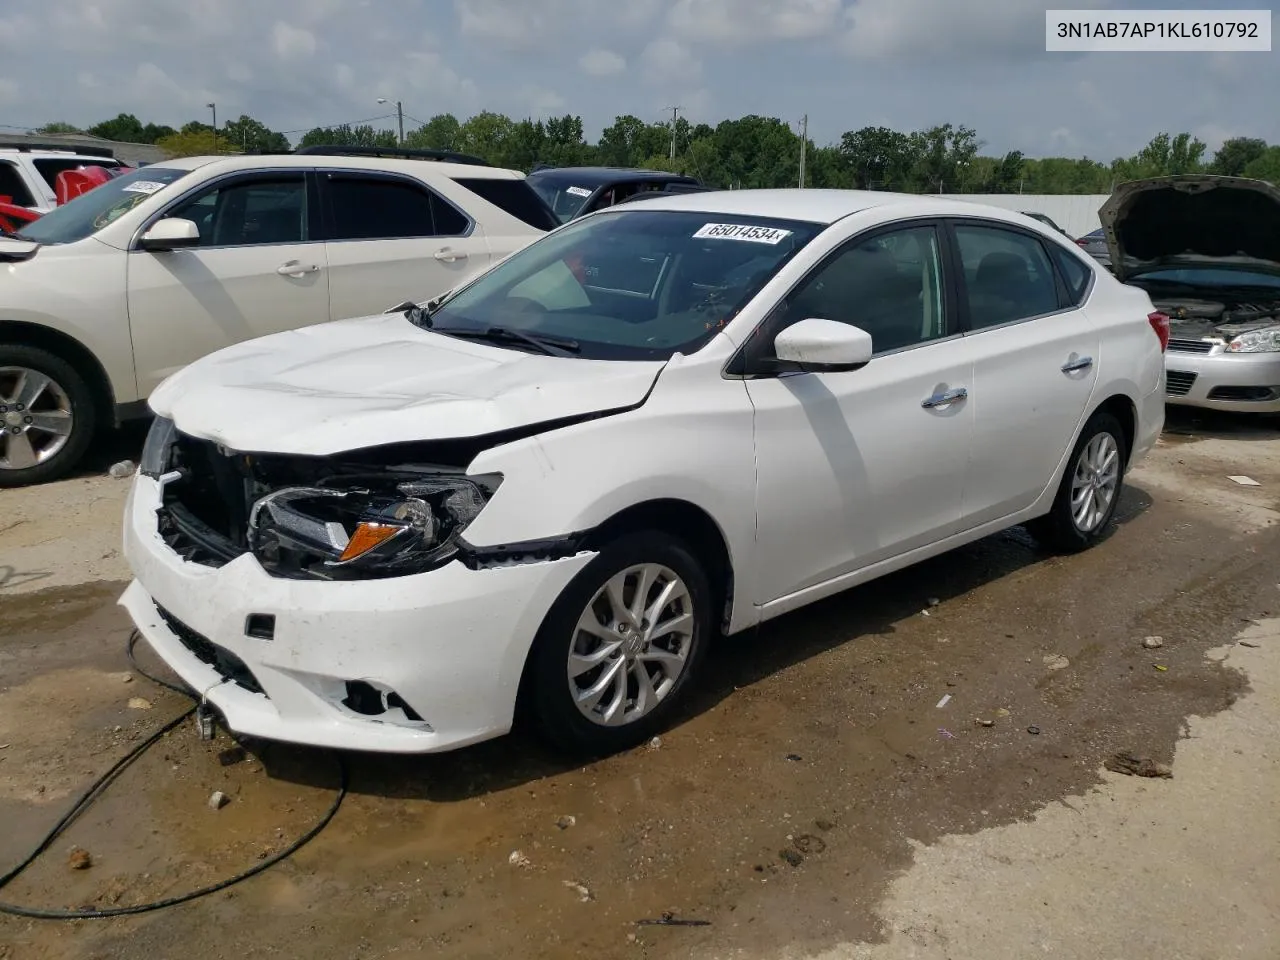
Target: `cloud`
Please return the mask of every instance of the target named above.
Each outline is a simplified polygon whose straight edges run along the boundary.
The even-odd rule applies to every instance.
[[[601,77],[615,75],[625,71],[627,63],[625,58],[611,50],[600,48],[594,48],[582,55],[578,62],[581,69],[586,75]]]
[[[288,60],[309,57],[317,51],[317,41],[315,35],[309,30],[295,27],[282,21],[276,21],[272,29],[272,41],[275,52],[281,59]]]
[[[521,92],[521,98],[528,106],[532,116],[538,118],[563,114],[568,105],[566,100],[556,92],[535,86],[525,88]]]
[[[677,0],[667,16],[672,33],[692,42],[702,41],[730,45],[805,39],[821,36],[838,25],[842,7],[842,0]]]
[[[663,37],[650,42],[641,53],[640,60],[646,80],[655,85],[678,87],[697,81],[701,77],[702,65],[689,48],[675,39]]]
[[[0,77],[0,103],[17,103],[19,98],[20,88],[17,81],[7,78]]]

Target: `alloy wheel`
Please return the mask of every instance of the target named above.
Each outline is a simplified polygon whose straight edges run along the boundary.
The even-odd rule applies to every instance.
[[[1070,508],[1074,524],[1081,533],[1091,533],[1100,526],[1108,515],[1118,490],[1120,479],[1120,455],[1118,443],[1110,433],[1100,432],[1091,439],[1081,452],[1076,463],[1072,482]]]
[[[19,366],[0,367],[0,440],[0,469],[11,470],[29,469],[46,462],[58,454],[70,442],[74,421],[70,398],[66,390],[49,376],[37,370]]]

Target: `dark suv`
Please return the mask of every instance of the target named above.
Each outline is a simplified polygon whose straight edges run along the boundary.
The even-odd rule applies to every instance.
[[[527,182],[551,208],[562,223],[621,202],[641,198],[650,193],[701,192],[709,189],[692,177],[661,171],[604,167],[571,167],[565,168],[541,167],[528,174]]]

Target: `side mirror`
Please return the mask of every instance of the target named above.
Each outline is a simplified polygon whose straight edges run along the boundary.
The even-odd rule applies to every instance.
[[[139,243],[142,248],[149,251],[165,251],[198,245],[200,238],[199,229],[193,221],[180,218],[165,218],[156,222],[141,238]]]
[[[873,352],[872,338],[867,332],[857,327],[827,319],[809,318],[798,322],[781,331],[774,340],[774,347],[779,369],[813,372],[835,372],[856,370],[870,362]]]

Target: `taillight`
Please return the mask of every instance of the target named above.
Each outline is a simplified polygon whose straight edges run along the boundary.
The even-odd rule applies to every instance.
[[[1088,245],[1088,241],[1082,238],[1075,241],[1078,246],[1085,247]]]
[[[1149,314],[1148,320],[1153,330],[1159,339],[1162,353],[1166,350],[1170,339],[1170,317],[1158,311]]]

